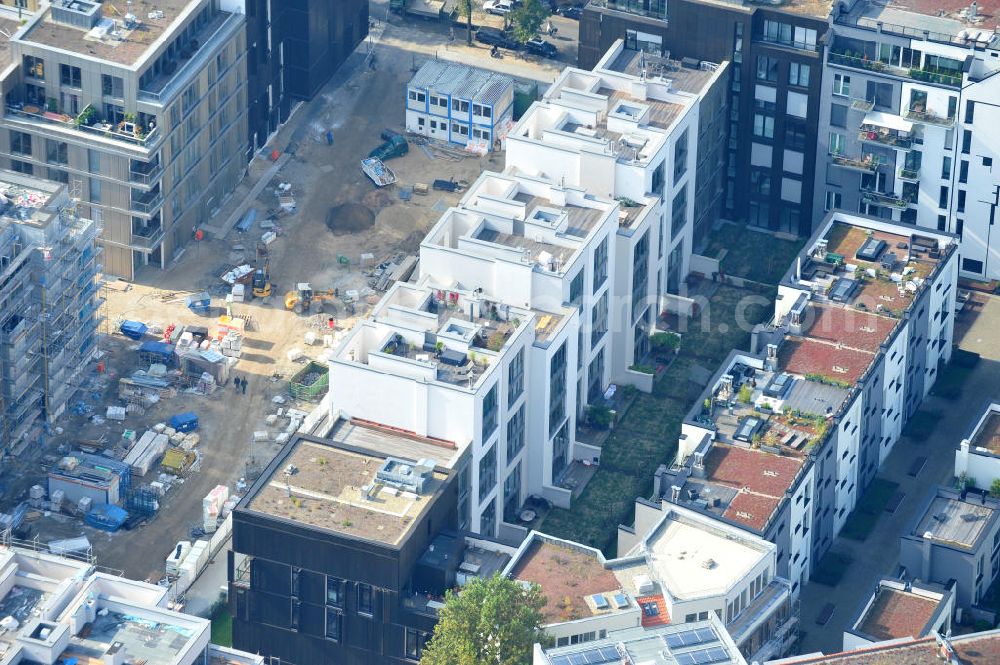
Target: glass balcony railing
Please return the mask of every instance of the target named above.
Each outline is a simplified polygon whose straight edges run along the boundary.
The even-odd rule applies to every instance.
[[[863,142],[872,143],[888,146],[899,149],[904,149],[909,150],[913,144],[912,138],[891,131],[863,126],[857,137]]]
[[[150,214],[156,210],[164,200],[161,192],[155,191],[146,196],[138,197],[133,197],[130,204],[130,209],[136,212]]]
[[[831,49],[827,60],[832,64],[892,75],[938,85],[960,88],[962,84],[962,76],[946,71],[896,67],[866,56],[850,52],[839,52]]]
[[[919,180],[919,169],[908,168],[904,165],[898,170],[897,175],[900,179],[914,182]]]
[[[150,250],[154,249],[162,239],[164,235],[163,227],[159,226],[151,228],[134,230],[130,244],[138,248]]]
[[[845,168],[867,172],[875,172],[881,164],[882,161],[880,156],[872,154],[866,154],[859,157],[851,157],[841,154],[833,154],[832,159],[834,164]]]
[[[124,122],[112,123],[97,119],[96,115],[88,112],[89,107],[76,117],[56,112],[48,111],[32,104],[8,103],[6,107],[6,117],[16,120],[55,126],[93,138],[104,138],[123,142],[143,148],[151,148],[158,143],[162,135],[156,126],[146,132],[134,123]]]
[[[936,114],[930,111],[925,111],[921,109],[911,108],[905,112],[904,117],[909,121],[930,124],[946,127],[952,127],[955,123],[955,117],[950,118]]]
[[[885,206],[901,209],[906,209],[916,201],[901,197],[893,193],[878,192],[874,190],[864,189],[862,192],[862,200],[867,203],[874,205]]]
[[[130,169],[129,176],[130,182],[143,185],[151,185],[163,174],[163,168],[161,162],[156,162],[139,168],[133,167]]]

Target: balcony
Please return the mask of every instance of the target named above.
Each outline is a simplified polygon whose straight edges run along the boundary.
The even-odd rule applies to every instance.
[[[851,104],[851,109],[862,111],[866,113],[872,111],[874,107],[874,101],[863,99],[852,99]]]
[[[877,127],[872,125],[864,124],[858,136],[859,140],[865,143],[876,144],[891,147],[896,149],[905,150],[911,149],[913,142],[912,138],[903,135],[896,131],[887,129],[883,127]]]
[[[162,135],[155,125],[155,118],[151,119],[152,128],[147,130],[144,126],[135,122],[123,121],[115,123],[102,120],[93,106],[88,106],[75,118],[66,114],[45,110],[34,104],[7,103],[5,114],[7,118],[32,124],[42,124],[56,127],[91,138],[107,139],[126,143],[140,148],[151,149],[158,143]]]
[[[893,193],[880,192],[868,189],[862,189],[862,201],[873,205],[886,206],[904,210],[916,201],[900,197]]]
[[[847,67],[886,74],[902,78],[910,79],[947,87],[960,88],[962,84],[962,76],[940,70],[931,70],[915,68],[908,69],[889,65],[876,59],[850,52],[831,50],[828,56],[828,62],[832,64]]]
[[[851,157],[841,154],[832,154],[833,163],[838,166],[849,169],[865,172],[875,172],[882,163],[881,156],[869,153],[863,155],[859,158]]]
[[[130,204],[130,209],[133,211],[146,214],[151,214],[163,203],[163,197],[159,189],[157,189],[146,194],[139,196],[133,195]]]
[[[791,594],[790,582],[780,578],[774,578],[736,618],[727,625],[727,629],[734,641],[738,644],[751,635],[755,629],[765,621],[776,616],[784,619],[783,623],[787,622],[788,605]]]
[[[591,0],[588,4],[594,7],[604,8],[639,16],[649,17],[662,20],[667,18],[666,11],[666,3],[663,3],[663,8],[659,10],[644,9],[640,3],[629,2],[626,0]]]
[[[955,117],[950,118],[938,115],[932,112],[923,110],[918,107],[909,109],[904,115],[905,119],[915,122],[926,124],[931,124],[944,127],[953,127],[955,123]]]
[[[897,177],[904,181],[915,182],[919,181],[919,169],[908,168],[904,165],[899,168],[897,172]]]
[[[130,244],[134,247],[143,250],[152,251],[161,242],[164,236],[164,231],[162,226],[150,226],[150,227],[133,230]]]
[[[162,163],[158,161],[152,162],[140,162],[133,160],[129,173],[129,178],[130,182],[142,185],[151,185],[155,183],[163,173]]]

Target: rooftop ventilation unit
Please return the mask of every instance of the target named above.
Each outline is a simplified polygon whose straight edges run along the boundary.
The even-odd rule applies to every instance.
[[[432,476],[434,465],[433,461],[425,459],[420,460],[415,466],[397,458],[389,457],[382,464],[376,474],[376,481],[395,488],[419,494],[423,494],[427,484]]]
[[[51,5],[51,17],[55,22],[80,28],[84,30],[91,30],[101,18],[101,4],[90,0],[54,0]]]
[[[870,235],[857,251],[855,255],[856,259],[872,262],[876,262],[888,245],[884,240],[878,239]]]

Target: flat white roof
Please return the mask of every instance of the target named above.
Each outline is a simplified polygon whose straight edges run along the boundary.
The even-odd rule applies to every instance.
[[[679,599],[695,598],[723,593],[739,582],[767,555],[765,551],[716,531],[675,519],[669,519],[662,530],[647,541],[650,565],[670,595]]]

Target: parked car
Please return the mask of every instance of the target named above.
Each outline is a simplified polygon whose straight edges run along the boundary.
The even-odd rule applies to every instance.
[[[480,28],[476,33],[476,40],[485,44],[511,50],[518,50],[520,45],[514,40],[499,30],[488,28]]]
[[[514,8],[514,3],[510,0],[486,0],[483,4],[483,8],[486,13],[503,16],[510,13]]]
[[[554,58],[558,56],[558,52],[555,46],[551,43],[539,37],[536,37],[525,42],[525,49],[527,52],[547,58]]]
[[[582,13],[582,7],[571,5],[566,5],[559,8],[556,13],[567,18],[575,20],[580,20]]]

